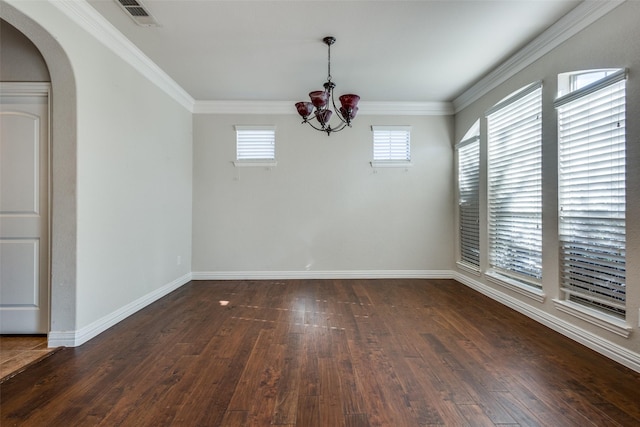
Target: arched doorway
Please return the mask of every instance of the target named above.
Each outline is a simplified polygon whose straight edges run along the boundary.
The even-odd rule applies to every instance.
[[[65,331],[75,331],[76,326],[76,182],[76,90],[74,74],[70,62],[61,46],[53,37],[36,22],[26,16],[9,4],[3,3],[0,9],[0,17],[25,35],[39,50],[47,65],[51,80],[51,121],[50,125],[51,139],[51,189],[50,193],[51,215],[50,221],[51,229],[50,259],[51,267],[51,291],[49,344],[53,346],[65,345]]]

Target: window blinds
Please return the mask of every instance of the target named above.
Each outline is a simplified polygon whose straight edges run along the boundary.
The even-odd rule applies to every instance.
[[[263,126],[235,126],[237,139],[237,160],[275,160],[275,127]]]
[[[498,104],[488,112],[488,163],[489,263],[492,270],[541,289],[542,264],[541,161],[541,103],[542,87],[540,82],[536,82]]]
[[[372,126],[373,134],[373,161],[410,161],[411,157],[410,150],[410,127],[404,126]]]
[[[567,299],[612,314],[624,317],[625,311],[625,158],[625,88],[624,73],[618,73],[557,100],[559,143],[559,205],[561,273],[561,288]]]
[[[459,215],[460,261],[475,267],[479,267],[479,202],[480,144],[479,137],[475,137],[471,139],[462,142],[457,146],[458,160],[458,193]]]

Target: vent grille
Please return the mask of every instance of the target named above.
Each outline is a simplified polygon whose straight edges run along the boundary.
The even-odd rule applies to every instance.
[[[140,7],[130,7],[126,9],[130,12],[130,14],[136,17],[146,16],[150,16],[149,15],[144,8]]]
[[[115,0],[121,7],[138,25],[145,26],[159,26],[158,22],[155,19],[149,12],[145,6],[141,2],[137,0]]]

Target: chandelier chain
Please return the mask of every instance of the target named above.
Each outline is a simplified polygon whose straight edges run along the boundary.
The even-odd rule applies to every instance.
[[[332,78],[331,73],[331,44],[328,44],[328,81],[330,82]]]

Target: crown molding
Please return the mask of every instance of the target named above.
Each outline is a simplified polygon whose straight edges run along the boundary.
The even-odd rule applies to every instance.
[[[528,66],[597,20],[625,2],[627,0],[612,0],[608,1],[594,0],[585,0],[509,59],[496,68],[453,101],[453,108],[455,113],[460,111]]]
[[[360,109],[358,114],[363,115],[409,115],[429,116],[454,115],[453,103],[449,102],[368,102],[364,101],[359,104]]]
[[[49,2],[108,48],[138,71],[149,80],[189,111],[193,112],[194,99],[179,85],[101,15],[86,1],[64,0],[59,0]]]
[[[297,114],[295,107],[295,101],[195,101],[193,112],[197,114],[251,114],[282,115]],[[368,102],[364,101],[359,104],[359,110],[358,115],[417,115],[422,116],[453,115],[453,105],[449,102]]]

